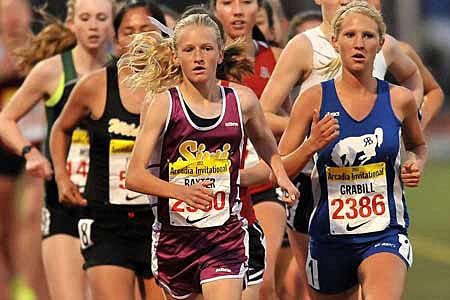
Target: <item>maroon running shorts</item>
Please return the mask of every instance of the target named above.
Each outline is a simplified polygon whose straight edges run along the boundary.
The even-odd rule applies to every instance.
[[[158,283],[174,298],[183,299],[191,294],[202,293],[201,285],[215,280],[236,278],[246,280],[246,274],[248,267],[248,236],[246,220],[231,217],[223,226],[201,229],[195,228],[171,227],[167,228],[163,224],[155,222],[153,226],[152,259],[152,271]]]

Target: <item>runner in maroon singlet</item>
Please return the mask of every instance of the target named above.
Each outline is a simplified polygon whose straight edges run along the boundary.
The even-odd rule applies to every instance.
[[[275,140],[266,126],[256,97],[252,91],[244,87],[228,88],[217,85],[216,70],[224,55],[224,48],[218,25],[206,14],[194,14],[183,19],[177,23],[172,39],[164,40],[157,45],[143,35],[138,35],[132,48],[123,61],[136,71],[129,79],[136,86],[143,86],[155,94],[148,110],[133,152],[126,179],[127,188],[158,197],[155,205],[157,209],[156,220],[153,228],[152,269],[156,278],[165,289],[168,299],[194,299],[200,292],[205,299],[241,299],[242,290],[248,257],[246,222],[240,215],[241,203],[239,196],[239,173],[244,133],[244,129],[259,151],[261,157],[271,166],[279,185],[286,191],[283,200],[290,202],[298,196],[298,192],[287,177],[277,153]],[[151,154],[154,160],[149,165]]]

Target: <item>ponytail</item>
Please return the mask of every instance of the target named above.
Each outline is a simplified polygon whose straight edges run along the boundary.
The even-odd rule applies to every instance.
[[[253,63],[249,60],[245,53],[245,40],[241,39],[236,39],[229,44],[225,46],[224,53],[223,61],[218,67],[216,73],[217,78],[222,80],[226,80],[238,82],[242,82],[243,77],[252,75],[254,71],[254,67]]]
[[[131,74],[125,78],[125,83],[132,88],[142,88],[147,92],[151,94],[156,94],[164,91],[173,86],[180,84],[182,80],[182,72],[180,67],[175,64],[173,57],[174,57],[172,47],[173,42],[172,38],[161,39],[160,35],[154,32],[143,32],[133,36],[133,40],[129,46],[129,51],[120,58],[118,62],[119,71],[126,70]]]
[[[336,76],[339,72],[342,66],[341,56],[337,56],[337,57],[331,59],[327,64],[317,67],[316,70],[318,70],[320,74],[320,75],[324,76],[328,80],[336,77]]]

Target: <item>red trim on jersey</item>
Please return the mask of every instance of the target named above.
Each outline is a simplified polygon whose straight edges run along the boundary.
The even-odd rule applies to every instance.
[[[230,82],[227,80],[220,80],[220,85],[225,87],[229,87],[230,86]]]
[[[243,78],[242,84],[250,88],[254,91],[258,98],[260,98],[265,87],[273,71],[276,64],[276,60],[271,48],[265,42],[256,41],[259,49],[257,54],[255,58],[254,69],[254,74]]]

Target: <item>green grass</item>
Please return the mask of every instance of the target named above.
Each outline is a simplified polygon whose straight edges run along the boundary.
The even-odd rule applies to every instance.
[[[408,275],[405,295],[404,299],[411,300],[445,300],[450,299],[450,161],[445,162],[429,162],[424,174],[421,186],[417,189],[411,189],[407,190],[407,201],[411,223],[409,232],[413,247],[414,253],[414,264]]]

